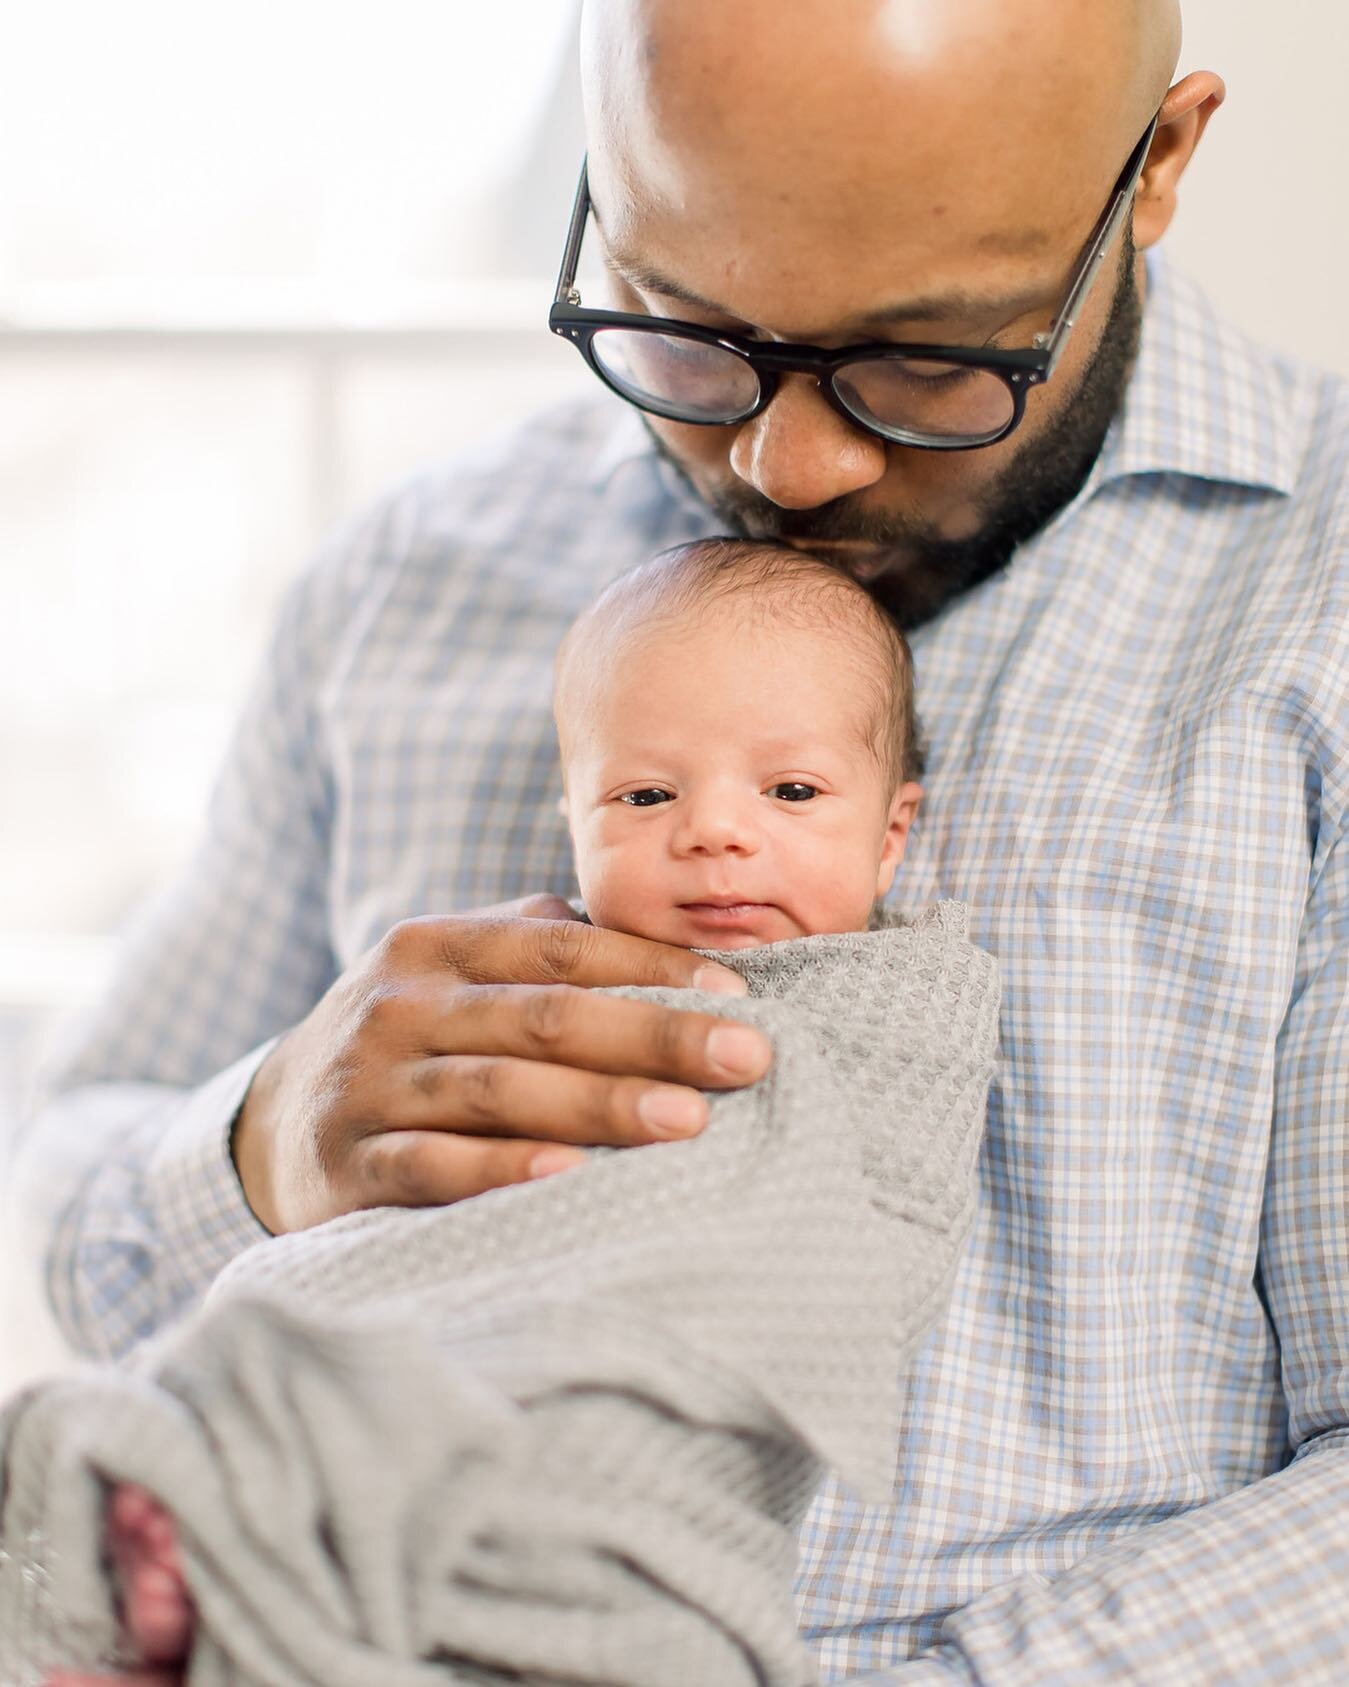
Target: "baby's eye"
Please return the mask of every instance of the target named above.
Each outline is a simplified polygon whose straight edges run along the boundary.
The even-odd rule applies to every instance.
[[[804,802],[810,800],[819,794],[818,788],[801,782],[783,782],[771,787],[771,795],[790,802]]]
[[[672,794],[657,788],[646,788],[624,793],[620,796],[619,800],[631,806],[638,807],[654,806],[662,802],[673,800]]]

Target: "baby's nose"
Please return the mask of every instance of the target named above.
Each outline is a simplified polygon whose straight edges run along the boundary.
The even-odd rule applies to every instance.
[[[674,840],[677,852],[693,854],[753,854],[760,846],[759,832],[750,804],[727,797],[716,799],[710,797],[688,804]]]

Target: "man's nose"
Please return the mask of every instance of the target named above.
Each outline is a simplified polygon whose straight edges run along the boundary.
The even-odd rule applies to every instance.
[[[827,402],[811,376],[788,375],[765,410],[741,426],[731,447],[730,465],[738,477],[781,508],[811,509],[877,483],[887,471],[885,442],[850,426]]]
[[[756,854],[762,844],[751,801],[724,792],[686,800],[671,841],[675,853],[682,856],[748,856]]]

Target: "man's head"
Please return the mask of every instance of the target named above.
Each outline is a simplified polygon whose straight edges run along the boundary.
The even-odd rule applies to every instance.
[[[767,338],[838,347],[865,339],[1026,348],[1050,323],[1087,237],[1131,149],[1158,110],[1161,116],[1128,235],[1112,251],[1050,384],[1031,393],[1018,431],[982,451],[937,452],[884,444],[832,411],[808,374],[789,375],[765,411],[736,427],[700,427],[647,418],[659,444],[708,501],[741,531],[811,546],[869,578],[904,622],[917,622],[992,568],[1074,494],[1094,459],[1126,383],[1138,332],[1138,250],[1158,240],[1173,214],[1177,182],[1223,89],[1217,77],[1198,73],[1167,92],[1179,49],[1178,0],[861,0],[844,8],[825,0],[587,0],[582,47],[592,191],[619,307]]]
[[[922,753],[913,697],[912,666],[904,639],[863,588],[834,566],[808,554],[756,542],[706,539],[666,553],[615,581],[571,628],[557,656],[555,703],[568,817],[583,898],[594,923],[689,947],[743,947],[816,932],[864,929],[875,900],[890,888],[921,793]]]

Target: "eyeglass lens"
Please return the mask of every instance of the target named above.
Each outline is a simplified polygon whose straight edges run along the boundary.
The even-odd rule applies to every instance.
[[[724,349],[682,336],[618,329],[601,329],[592,337],[591,353],[607,378],[625,397],[680,419],[715,423],[739,419],[753,409],[759,397],[759,379],[750,364]]]
[[[1012,420],[1015,406],[1011,391],[1002,379],[988,370],[957,364],[908,357],[861,359],[836,371],[833,388],[847,409],[861,421],[883,432],[928,439],[959,439],[978,442],[998,436]]]
[[[911,356],[860,359],[835,371],[833,386],[838,399],[862,424],[895,438],[982,441],[998,436],[1012,421],[1015,403],[1007,384],[991,371]],[[630,401],[676,419],[725,425],[752,412],[760,396],[759,378],[747,360],[724,348],[683,336],[637,330],[603,328],[592,337],[592,356],[610,383]]]

